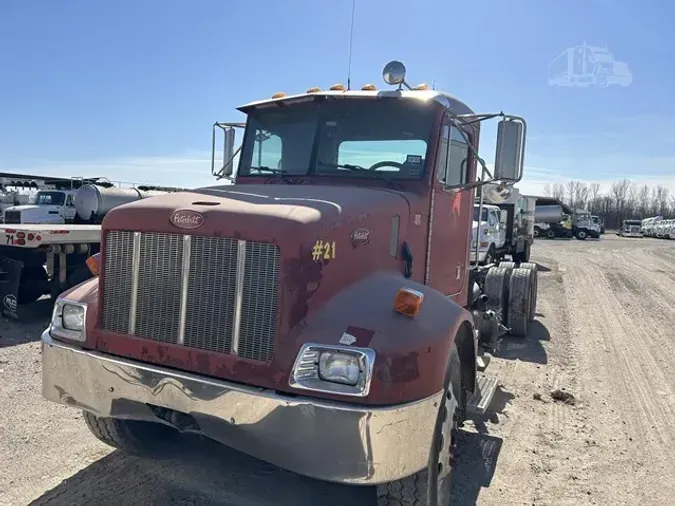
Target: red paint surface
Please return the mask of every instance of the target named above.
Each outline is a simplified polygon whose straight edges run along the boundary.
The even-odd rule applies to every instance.
[[[346,330],[357,338],[356,346],[368,346],[376,351],[376,363],[370,395],[365,399],[349,398],[351,403],[392,404],[424,398],[441,390],[451,342],[460,324],[471,319],[469,313],[456,304],[449,304],[444,292],[424,285],[431,196],[435,183],[437,139],[432,139],[426,156],[427,170],[423,180],[403,182],[406,192],[391,191],[383,182],[368,179],[346,180],[314,178],[301,185],[273,184],[248,184],[244,177],[234,186],[217,187],[160,196],[131,203],[112,210],[104,219],[103,230],[129,230],[231,237],[277,244],[281,253],[278,324],[275,354],[270,363],[255,362],[237,357],[101,331],[98,321],[98,289],[83,295],[94,306],[88,315],[88,337],[86,346],[116,355],[233,381],[299,394],[287,384],[298,351],[305,342],[336,344]],[[444,239],[450,251],[434,250],[431,259],[431,272],[447,263],[447,254],[468,261],[468,250],[464,245],[470,234],[473,192],[465,192],[450,199],[447,209],[455,220],[435,227],[434,234],[452,234]],[[400,286],[409,286],[426,293],[421,312],[414,320],[394,312],[392,302]],[[174,211],[191,209],[205,217],[199,229],[187,231],[174,227],[168,219]],[[336,258],[314,261],[311,250],[317,240],[336,242]],[[404,240],[410,246],[414,260],[411,280],[405,280],[399,250]],[[390,229],[393,215],[400,216],[397,258],[390,256]],[[371,231],[368,243],[353,247],[351,233],[359,228]],[[455,300],[466,299],[467,285],[462,281]],[[421,226],[411,226],[415,215],[421,215]],[[443,110],[440,106],[436,128],[439,133]],[[100,275],[100,289],[105,284],[105,272]],[[248,182],[260,183],[260,178],[249,178]],[[217,205],[199,205],[206,201]],[[102,258],[106,254],[103,240]]]

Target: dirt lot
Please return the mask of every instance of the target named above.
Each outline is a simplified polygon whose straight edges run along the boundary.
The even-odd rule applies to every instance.
[[[494,414],[471,422],[463,434],[453,504],[509,505],[626,504],[671,504],[675,491],[675,332],[675,242],[650,239],[622,239],[608,234],[599,241],[537,241],[534,258],[540,265],[538,319],[527,340],[508,340],[488,371],[501,377],[501,387],[493,404]],[[289,505],[372,504],[373,491],[324,484],[293,475],[205,441],[190,440],[181,456],[153,462],[127,457],[97,442],[87,431],[78,411],[44,402],[40,394],[40,357],[38,337],[46,322],[21,326],[2,320],[0,328],[0,504],[118,505],[122,504],[193,505]],[[553,400],[550,393],[557,388],[574,396],[568,403]]]

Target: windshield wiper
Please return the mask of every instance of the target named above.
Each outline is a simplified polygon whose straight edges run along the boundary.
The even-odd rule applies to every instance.
[[[349,164],[330,163],[326,162],[318,161],[317,163],[320,165],[332,167],[337,168],[342,168],[347,169],[351,171],[364,173],[374,178],[385,182],[391,187],[398,190],[404,190],[401,186],[380,173],[368,169],[359,165]]]
[[[282,179],[285,183],[290,184],[296,184],[296,180],[290,179],[286,179],[292,176],[302,176],[302,174],[294,174],[282,169],[277,169],[266,166],[259,166],[257,167],[251,166],[249,171],[258,171],[259,175],[263,171],[269,172],[278,177]]]

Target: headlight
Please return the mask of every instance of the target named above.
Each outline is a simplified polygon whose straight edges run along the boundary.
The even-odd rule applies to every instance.
[[[86,338],[85,328],[87,304],[72,301],[65,299],[58,299],[55,303],[49,330],[52,337],[60,338],[84,342]]]
[[[371,381],[375,357],[375,353],[373,349],[336,345],[320,345],[308,343],[303,346],[297,356],[289,381],[290,386],[300,389],[351,396],[364,397],[368,395]]]

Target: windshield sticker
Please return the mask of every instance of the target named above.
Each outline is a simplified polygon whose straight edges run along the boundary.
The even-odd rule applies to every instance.
[[[407,163],[412,164],[416,164],[418,165],[422,163],[422,156],[418,155],[407,155],[406,162]]]

